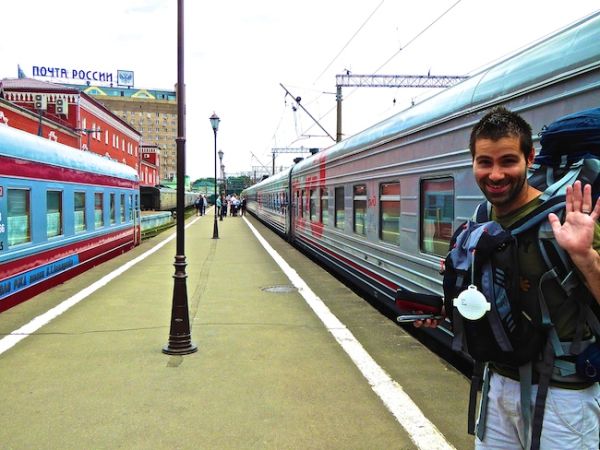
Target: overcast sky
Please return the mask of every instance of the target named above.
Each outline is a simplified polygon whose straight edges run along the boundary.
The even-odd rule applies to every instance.
[[[272,147],[327,147],[334,142],[300,109],[293,111],[294,102],[279,85],[283,84],[335,138],[336,127],[335,100],[335,75],[348,70],[355,74],[403,74],[466,75],[599,9],[597,0],[575,0],[568,2],[550,2],[546,0],[429,0],[411,1],[389,0],[220,0],[212,2],[189,0],[185,1],[185,74],[187,105],[187,172],[193,179],[214,174],[214,141],[208,117],[215,111],[222,119],[218,134],[218,148],[223,150],[226,173],[245,171],[262,164],[270,168]],[[3,2],[0,38],[0,78],[16,77],[18,63],[29,77],[33,66],[72,68],[113,72],[120,68],[135,71],[135,88],[173,89],[177,78],[177,0],[105,0],[96,3],[71,0],[13,0]],[[343,88],[343,132],[348,137],[396,113],[431,94],[431,90],[379,88]],[[287,166],[296,155],[279,155],[275,165]]]

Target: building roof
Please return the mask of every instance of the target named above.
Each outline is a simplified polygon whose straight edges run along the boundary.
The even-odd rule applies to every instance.
[[[89,95],[100,97],[129,98],[176,102],[176,91],[166,90],[133,88],[117,86],[118,87],[108,86],[86,85],[66,85],[65,85],[84,92]]]
[[[66,86],[54,83],[42,81],[30,78],[5,78],[0,81],[0,88],[4,90],[10,90],[37,91],[41,90],[51,92],[74,93],[79,93],[78,89],[66,87]]]
[[[80,90],[75,86],[70,87],[65,85],[28,78],[5,78],[0,81],[0,92],[5,91],[13,91],[56,92],[78,95],[101,110],[115,120],[132,131],[139,136],[142,136],[141,132],[115,114],[103,104],[93,97]]]

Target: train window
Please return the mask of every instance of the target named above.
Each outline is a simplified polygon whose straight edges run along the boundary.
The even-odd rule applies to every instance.
[[[335,196],[334,200],[335,214],[335,222],[334,224],[336,228],[344,229],[345,223],[344,187],[335,188]]]
[[[384,183],[380,184],[380,228],[380,238],[382,241],[398,245],[400,241],[400,183]]]
[[[454,218],[454,180],[448,176],[444,178],[424,180],[421,181],[421,250],[424,252],[442,256],[446,254],[452,234],[452,226]]]
[[[309,203],[309,207],[310,219],[313,223],[317,221],[317,191],[316,189],[314,190],[310,190],[309,193],[310,198]]]
[[[121,194],[120,197],[120,222],[123,223],[125,222],[125,194]]]
[[[116,215],[115,198],[115,194],[110,192],[109,197],[109,201],[110,199],[109,205],[110,217],[110,221],[111,225],[116,223]]]
[[[353,228],[354,232],[358,234],[365,235],[366,231],[365,222],[366,216],[367,196],[366,185],[356,185],[353,189]]]
[[[325,226],[328,222],[328,194],[327,189],[322,188],[320,191],[320,222],[324,224]]]
[[[8,189],[7,219],[8,245],[11,246],[29,242],[31,241],[31,226],[30,203],[30,191],[26,189]]]
[[[95,223],[95,227],[98,228],[104,226],[104,216],[103,193],[94,193],[94,205]]]
[[[299,216],[302,217],[304,216],[304,190],[301,190],[300,194],[299,209]]]
[[[74,192],[74,228],[75,232],[80,232],[86,230],[85,201],[85,192]]]
[[[47,210],[46,214],[47,222],[47,238],[63,235],[62,212],[62,191],[47,191],[46,195],[47,199]]]

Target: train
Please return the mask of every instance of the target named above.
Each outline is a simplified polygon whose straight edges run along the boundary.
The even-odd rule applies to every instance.
[[[138,174],[133,168],[93,153],[79,150],[0,124],[0,312],[5,310],[100,263],[131,249],[140,242],[140,200]]]
[[[163,211],[175,211],[177,206],[176,190],[162,185],[158,185],[156,186],[140,186],[141,210]],[[194,202],[198,194],[196,193],[186,191],[184,194],[184,207],[187,208],[194,206]]]
[[[442,297],[443,293],[440,273],[453,231],[472,216],[475,208],[484,198],[473,178],[471,155],[468,146],[471,129],[491,107],[502,105],[522,115],[532,126],[535,148],[539,151],[539,131],[562,115],[600,106],[600,13],[597,12],[497,63],[483,69],[469,78],[318,153],[244,190],[248,211],[296,246],[363,292],[386,309],[397,314],[414,312],[403,310],[404,298],[416,294]],[[431,333],[449,345],[451,335],[451,325],[446,321]]]

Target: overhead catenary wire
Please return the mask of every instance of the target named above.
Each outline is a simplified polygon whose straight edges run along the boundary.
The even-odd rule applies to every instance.
[[[386,0],[382,0],[371,13],[364,22],[360,26],[346,43],[336,55],[328,64],[317,77],[313,82],[313,85],[318,81],[344,51],[352,41],[364,27]]]
[[[447,14],[463,0],[458,0],[446,10],[432,22],[428,25],[422,30],[409,40],[407,44],[401,47],[380,66],[372,74],[376,74],[384,67],[393,59],[403,50],[405,49],[410,45],[430,28]]]
[[[409,42],[398,50],[373,72],[373,74],[376,74],[401,52],[401,51],[405,49],[421,36],[435,24],[459,4],[463,0],[458,0],[448,8],[441,14],[429,24],[408,41]],[[319,117],[319,121],[326,117],[337,108],[337,105],[326,111],[323,115]],[[314,124],[302,131],[301,135],[303,135],[310,130],[316,125]],[[353,88],[350,92],[346,94],[346,99],[352,95],[358,88]],[[353,36],[351,39],[355,38]],[[380,4],[377,8],[379,8]]]

